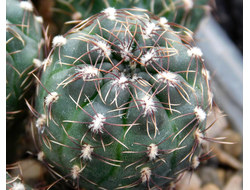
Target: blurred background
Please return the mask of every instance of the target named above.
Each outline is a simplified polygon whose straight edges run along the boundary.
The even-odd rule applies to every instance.
[[[212,13],[214,17],[219,24],[226,32],[230,38],[235,44],[242,54],[243,52],[243,0],[216,0],[216,9],[212,11]]]

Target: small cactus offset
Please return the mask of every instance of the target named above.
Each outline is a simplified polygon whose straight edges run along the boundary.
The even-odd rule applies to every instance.
[[[107,8],[101,12],[83,21],[66,34],[53,39],[53,47],[46,62],[43,66],[43,72],[40,79],[36,78],[40,84],[35,109],[31,111],[37,116],[36,124],[38,136],[43,152],[43,162],[50,163],[51,169],[59,178],[55,183],[66,179],[75,189],[128,189],[159,189],[173,185],[179,174],[186,170],[195,169],[208,153],[201,148],[203,140],[209,140],[205,133],[205,121],[212,103],[212,96],[209,86],[209,74],[205,67],[200,49],[188,43],[171,28],[178,25],[169,22],[163,17],[158,17],[149,12],[139,8],[129,9],[123,9]]]
[[[28,1],[8,0],[6,3],[6,10],[7,8],[6,17],[6,75],[7,79],[6,84],[6,106],[7,118],[13,118],[15,114],[25,109],[25,103],[24,99],[25,95],[32,84],[31,80],[32,78],[28,73],[32,71],[35,67],[35,63],[39,62],[39,60],[42,56],[42,45],[43,43],[42,38],[42,34],[41,25],[43,21],[42,17],[37,16],[34,14],[33,5]]]

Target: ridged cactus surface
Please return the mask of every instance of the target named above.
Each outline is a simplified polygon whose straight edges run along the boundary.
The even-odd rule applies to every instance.
[[[36,16],[33,12],[33,6],[29,1],[8,0],[6,3],[6,69],[6,109],[8,117],[12,117],[16,113],[24,109],[25,103],[23,98],[27,92],[27,90],[31,85],[31,77],[27,74],[35,68],[33,61],[34,59],[38,59],[42,56],[41,49],[41,45],[42,33],[41,29],[42,17]]]
[[[205,135],[205,124],[207,113],[211,105],[211,94],[209,88],[209,77],[204,65],[201,50],[187,43],[171,28],[171,24],[163,17],[158,17],[146,11],[139,9],[121,9],[107,8],[100,13],[87,19],[63,36],[56,36],[53,40],[53,49],[44,66],[36,102],[37,119],[36,125],[44,156],[40,158],[52,165],[51,170],[55,171],[60,180],[67,179],[75,188],[96,189],[100,188],[107,189],[149,189],[153,188],[158,189],[172,185],[182,171],[196,168],[202,155],[201,143]]]
[[[113,7],[117,9],[137,7],[142,8],[148,10],[153,13],[159,17],[163,16],[167,18],[170,22],[174,22],[182,25],[194,31],[198,26],[201,20],[206,14],[210,12],[209,0],[153,0],[128,0],[124,1],[112,0],[88,0],[84,1],[72,0],[56,0],[54,5],[51,9],[53,13],[53,19],[58,26],[62,27],[65,22],[73,20],[83,20],[94,14],[100,12],[108,7]],[[67,25],[64,25],[64,31]],[[174,28],[177,29],[182,29],[180,28]]]

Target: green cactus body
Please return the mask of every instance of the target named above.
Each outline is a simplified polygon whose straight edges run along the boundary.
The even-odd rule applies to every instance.
[[[36,16],[33,12],[33,7],[31,3],[27,1],[9,0],[6,3],[6,45],[6,75],[7,79],[6,86],[6,109],[7,113],[12,114],[23,109],[25,105],[23,98],[31,84],[31,78],[28,74],[34,67],[33,60],[42,57],[41,47],[42,43],[41,42],[42,37],[41,30],[41,17]]]
[[[53,52],[50,57],[52,62],[46,66],[40,80],[41,85],[36,102],[36,110],[41,114],[37,121],[38,135],[42,143],[42,150],[46,161],[54,166],[57,173],[71,181],[73,185],[88,189],[102,188],[107,189],[123,189],[127,188],[142,189],[158,188],[167,186],[177,178],[178,174],[187,169],[193,169],[197,167],[201,153],[200,145],[204,134],[206,115],[211,102],[209,94],[208,77],[202,58],[202,53],[199,48],[184,43],[178,33],[172,30],[165,18],[158,18],[147,11],[141,11],[141,14],[133,14],[140,9],[132,9],[132,10],[108,8],[102,12],[81,23],[68,34],[64,36],[56,36],[53,40]]]
[[[138,7],[149,11],[160,17],[165,16],[170,22],[174,22],[182,25],[188,28],[193,31],[196,30],[201,20],[209,11],[209,0],[163,0],[153,0],[155,1],[147,0],[135,0],[129,1],[107,0],[100,1],[90,0],[85,1],[71,0],[70,1],[64,0],[56,0],[53,8],[52,9],[54,12],[54,21],[64,32],[67,26],[62,27],[65,22],[73,20],[83,20],[94,14],[98,13],[102,11],[108,7],[113,7],[117,9],[126,8]],[[175,30],[183,30],[180,28],[176,27]]]

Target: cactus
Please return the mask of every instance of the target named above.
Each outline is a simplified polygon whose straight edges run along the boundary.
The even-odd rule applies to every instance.
[[[158,17],[147,11],[138,8],[134,9],[123,9],[107,8],[101,12],[83,21],[66,34],[54,37],[52,49],[43,67],[41,78],[36,77],[40,85],[36,101],[35,109],[30,108],[37,118],[36,122],[37,132],[43,154],[43,162],[48,163],[59,178],[55,183],[65,179],[77,188],[94,189],[100,188],[107,189],[147,189],[171,186],[183,171],[197,168],[200,161],[206,157],[207,152],[203,153],[201,148],[203,140],[210,140],[205,135],[205,123],[207,114],[212,103],[212,94],[209,87],[209,73],[206,69],[202,57],[201,50],[185,41],[172,27],[178,24],[168,23],[165,17]]]
[[[8,115],[8,118],[13,118],[15,113],[22,111],[26,106],[23,98],[26,97],[28,90],[31,86],[32,82],[31,79],[33,78],[28,75],[35,67],[33,61],[37,62],[36,60],[40,59],[43,55],[41,50],[42,44],[42,31],[41,29],[42,17],[36,16],[33,11],[33,5],[28,1],[8,0],[6,3],[6,10],[7,8],[6,17],[6,75],[7,79],[6,86],[6,111]]]
[[[64,23],[71,20],[83,20],[94,14],[100,12],[104,9],[108,7],[113,7],[117,9],[124,8],[128,8],[137,7],[141,8],[146,9],[153,13],[159,17],[165,16],[170,22],[174,22],[182,25],[188,28],[193,31],[197,29],[201,19],[210,12],[211,8],[209,4],[211,0],[163,0],[153,0],[155,1],[147,0],[146,1],[140,0],[125,1],[109,0],[96,1],[94,0],[81,1],[75,0],[56,0],[54,5],[51,9],[53,13],[53,19],[56,24],[62,31],[66,31],[68,28],[67,26],[63,26]],[[182,29],[177,27],[175,29],[177,30]]]

